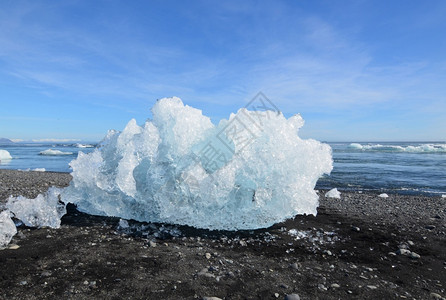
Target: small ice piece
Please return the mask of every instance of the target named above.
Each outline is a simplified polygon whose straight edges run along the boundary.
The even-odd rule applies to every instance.
[[[384,198],[388,198],[389,197],[388,194],[384,193],[380,194],[378,197]]]
[[[442,198],[446,198],[446,194],[442,194],[441,198],[442,196]]]
[[[0,214],[0,249],[5,248],[10,242],[12,238],[17,232],[16,226],[15,225],[10,216],[10,213],[7,209],[6,211],[2,211]]]
[[[33,170],[33,171],[40,172],[44,172],[47,170],[44,168],[36,168],[34,169]]]
[[[66,205],[59,200],[62,188],[51,187],[45,194],[39,194],[35,199],[29,199],[22,196],[15,197],[10,196],[6,204],[6,208],[12,212],[16,218],[22,221],[26,226],[33,227],[44,227],[59,228],[61,223],[61,218],[66,212]]]
[[[341,193],[336,189],[338,188],[334,188],[332,189],[325,194],[325,197],[340,199],[341,197]]]
[[[121,229],[125,229],[129,228],[129,226],[128,221],[124,219],[120,219],[118,225],[119,228]]]
[[[309,232],[305,231],[299,231],[295,229],[290,229],[288,232],[288,234],[295,237],[297,241],[298,240],[303,238],[307,238],[309,236]]]
[[[300,114],[287,118],[279,111],[250,111],[244,108],[215,125],[199,110],[186,105],[177,97],[160,99],[152,108],[153,120],[148,119],[143,126],[138,125],[134,119],[130,121],[122,132],[110,131],[102,142],[90,154],[79,152],[78,157],[70,163],[73,179],[62,195],[62,201],[76,204],[78,209],[89,214],[112,216],[140,221],[187,225],[199,228],[229,230],[265,228],[299,214],[316,214],[319,198],[314,189],[318,178],[332,171],[332,159],[330,146],[311,139],[301,139],[298,133],[304,122]]]
[[[47,149],[47,150],[42,151],[38,154],[43,155],[52,156],[67,155],[71,155],[74,153],[72,152],[65,152],[58,150],[51,149]]]

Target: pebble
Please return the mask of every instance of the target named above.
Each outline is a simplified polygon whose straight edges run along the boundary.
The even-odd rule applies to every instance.
[[[339,288],[340,286],[340,285],[336,283],[332,283],[334,284],[331,284],[331,288]]]
[[[396,251],[396,254],[407,256],[413,259],[418,259],[422,257],[420,255],[416,253],[406,249],[401,248]]]
[[[294,294],[290,294],[286,295],[285,300],[300,300],[300,296],[298,294],[292,293]]]
[[[199,272],[198,273],[199,276],[203,276],[209,278],[215,278],[215,275],[212,274],[208,272],[208,268],[204,268]]]
[[[397,250],[396,253],[396,254],[401,255],[403,255],[410,256],[411,252],[412,251],[405,249],[401,248]]]
[[[443,300],[446,299],[446,298],[443,297],[439,294],[433,292],[431,293],[430,294],[430,298],[433,299]]]
[[[211,297],[204,297],[201,299],[206,300],[222,300],[222,299],[218,297],[213,296]]]
[[[428,225],[424,227],[427,228],[425,229],[432,230],[436,228],[436,226],[434,225]]]
[[[43,271],[41,274],[42,277],[48,277],[52,275],[53,274],[49,271]]]
[[[19,249],[20,247],[20,246],[16,244],[13,244],[9,246],[8,249],[13,250]]]
[[[205,255],[206,259],[210,259],[211,258],[211,254],[209,253],[205,253]]]
[[[298,264],[296,263],[294,263],[290,265],[290,269],[291,268],[295,270],[298,270],[299,268]]]
[[[157,246],[156,242],[152,241],[149,241],[149,246],[152,247],[156,247]]]
[[[358,232],[360,232],[360,228],[355,226],[352,226],[352,230]]]
[[[378,288],[376,287],[378,286],[371,285],[367,285],[368,288],[373,290]]]
[[[231,271],[229,271],[229,273],[228,271],[226,275],[232,278],[235,278],[236,277],[234,273]]]

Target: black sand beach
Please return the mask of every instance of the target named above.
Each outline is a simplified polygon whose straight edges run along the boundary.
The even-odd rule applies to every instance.
[[[205,297],[217,297],[223,299],[284,299],[287,295],[296,294],[302,299],[443,299],[446,295],[446,198],[434,197],[391,195],[386,200],[373,193],[342,193],[341,199],[326,199],[322,192],[317,216],[300,216],[264,230],[233,232],[206,231],[187,227],[130,222],[130,228],[118,228],[119,218],[96,217],[79,213],[72,204],[68,206],[68,214],[63,217],[61,229],[36,229],[20,227],[8,249],[0,250],[0,299],[201,299]],[[0,207],[12,195],[36,196],[53,185],[67,186],[71,178],[69,174],[61,173],[0,170]]]

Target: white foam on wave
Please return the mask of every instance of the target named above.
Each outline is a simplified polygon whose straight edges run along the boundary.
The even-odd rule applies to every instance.
[[[422,153],[427,152],[446,153],[446,144],[420,144],[415,146],[413,145],[404,146],[396,145],[391,145],[373,144],[363,145],[359,143],[350,143],[349,148],[357,150],[368,151],[372,151],[395,152],[405,152]]]
[[[152,109],[153,120],[149,120],[142,126],[137,125],[135,120],[131,120],[122,132],[110,131],[99,147],[89,154],[79,153],[77,158],[71,162],[73,180],[70,185],[62,194],[63,201],[75,203],[81,211],[93,214],[112,216],[143,221],[183,224],[201,228],[229,230],[263,228],[299,214],[317,214],[318,198],[314,188],[318,178],[332,170],[331,147],[311,139],[303,140],[298,136],[299,129],[304,123],[299,114],[287,119],[281,113],[269,111],[249,111],[241,108],[236,114],[231,114],[228,120],[222,120],[216,127],[200,110],[184,105],[178,97],[159,100]]]
[[[47,149],[47,150],[42,151],[38,154],[43,155],[52,156],[67,155],[71,155],[74,153],[72,152],[65,152],[58,150],[51,149]]]
[[[29,172],[29,171],[44,172],[47,170],[44,168],[38,168],[32,169],[28,168],[26,169],[19,169],[19,171]]]

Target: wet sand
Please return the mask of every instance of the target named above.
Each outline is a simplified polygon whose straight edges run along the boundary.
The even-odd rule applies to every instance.
[[[286,295],[297,294],[303,299],[439,299],[446,296],[446,198],[392,195],[384,199],[373,193],[342,193],[341,199],[326,199],[322,192],[317,216],[299,216],[264,230],[231,232],[199,230],[190,227],[129,222],[130,227],[119,228],[119,218],[90,216],[79,212],[70,204],[67,215],[63,217],[61,229],[36,229],[20,227],[9,248],[0,251],[0,299],[201,299],[205,297],[217,297],[223,299],[284,299]],[[0,207],[11,194],[34,197],[52,185],[67,186],[71,178],[69,174],[61,173],[0,170]]]

